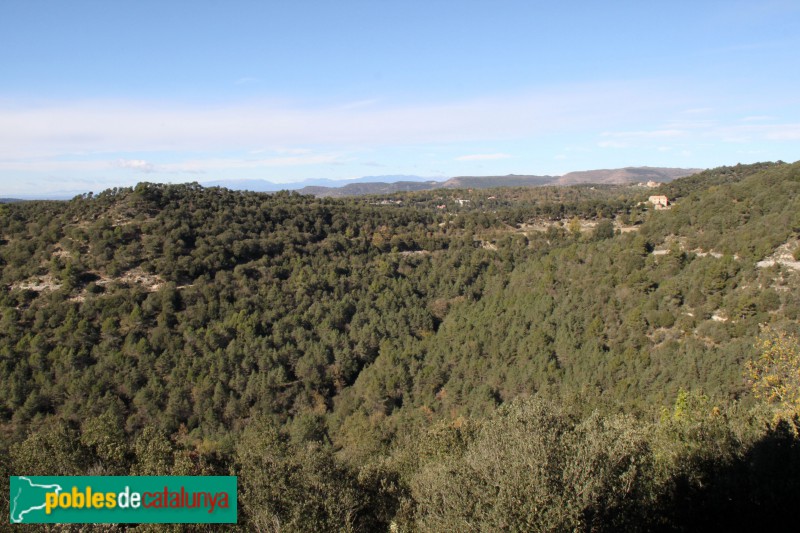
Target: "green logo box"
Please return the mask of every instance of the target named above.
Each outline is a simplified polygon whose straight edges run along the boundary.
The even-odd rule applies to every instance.
[[[237,523],[237,477],[233,476],[11,476],[10,481],[10,523]]]

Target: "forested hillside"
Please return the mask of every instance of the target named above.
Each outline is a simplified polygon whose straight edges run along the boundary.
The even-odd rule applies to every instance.
[[[144,184],[58,202],[0,204],[0,471],[10,474],[238,474],[241,531],[385,531],[392,525],[402,531],[661,530],[781,525],[800,494],[798,319],[800,315],[800,165],[778,162],[713,169],[651,189],[624,185],[424,191],[345,199],[321,199],[290,193],[263,194],[187,185]],[[676,201],[669,210],[654,210],[645,200],[655,192]]]

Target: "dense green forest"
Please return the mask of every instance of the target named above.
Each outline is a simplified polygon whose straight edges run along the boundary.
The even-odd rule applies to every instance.
[[[0,205],[0,470],[3,475],[230,475],[239,475],[240,523],[228,529],[247,531],[512,531],[759,529],[791,522],[793,505],[800,497],[800,348],[800,165],[779,162],[716,168],[651,189],[633,186],[589,186],[425,191],[333,200],[288,193],[264,194],[188,185],[141,184],[77,197],[69,202],[28,202]],[[649,194],[666,194],[675,204],[657,212],[646,201]]]

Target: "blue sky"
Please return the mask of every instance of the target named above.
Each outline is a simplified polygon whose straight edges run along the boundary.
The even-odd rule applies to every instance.
[[[339,179],[386,174],[433,176],[509,174],[560,174],[574,170],[636,166],[708,167],[741,162],[800,159],[800,2],[674,1],[669,2],[405,1],[187,2],[0,1],[0,197],[60,191],[95,191],[147,181],[173,182],[254,179],[289,182],[315,178]]]

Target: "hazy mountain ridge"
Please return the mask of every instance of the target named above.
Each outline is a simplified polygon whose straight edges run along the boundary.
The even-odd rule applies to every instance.
[[[256,192],[276,192],[282,190],[298,190],[302,191],[306,189],[319,188],[323,193],[328,189],[340,189],[350,185],[367,183],[372,184],[385,184],[401,182],[419,182],[436,181],[431,177],[424,177],[413,175],[378,175],[376,176],[365,176],[353,179],[310,179],[289,183],[279,183],[261,179],[250,179],[236,180],[226,179],[200,183],[205,187],[222,187],[232,190],[244,190]],[[304,192],[304,194],[317,194],[310,192]],[[360,195],[369,193],[356,193]]]
[[[471,188],[484,189],[500,187],[533,187],[550,185],[603,184],[627,184],[650,181],[667,182],[702,171],[702,169],[669,168],[661,167],[627,167],[619,169],[605,169],[571,172],[561,176],[543,175],[523,175],[511,174],[503,176],[457,176],[444,181],[416,176],[401,175],[397,176],[368,176],[352,180],[311,180],[290,184],[276,184],[264,180],[224,181],[204,183],[204,186],[221,186],[235,190],[250,190],[258,192],[271,192],[279,190],[296,190],[303,194],[309,194],[319,197],[342,197],[375,194],[386,194],[442,188],[454,189]]]
[[[605,184],[625,184],[650,181],[667,182],[697,173],[703,169],[666,168],[662,167],[627,167],[619,169],[606,169],[570,172],[561,176],[541,175],[523,175],[511,174],[503,176],[458,176],[447,179],[443,177],[427,177],[412,175],[386,175],[368,176],[352,179],[311,179],[290,183],[279,183],[261,179],[224,179],[199,183],[204,187],[221,187],[231,190],[272,193],[284,190],[295,191],[320,197],[342,197],[417,191],[441,188],[456,189],[466,188],[484,189],[500,187],[533,187],[550,185]],[[69,190],[46,193],[20,195],[15,198],[0,198],[0,203],[41,199],[54,200],[67,200],[90,191]]]

